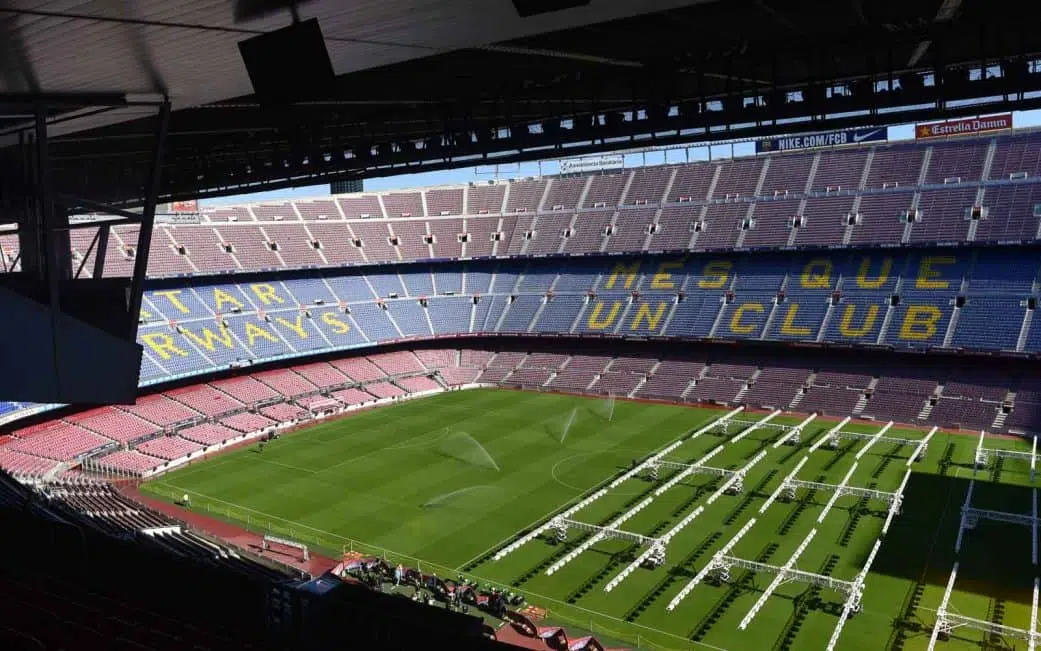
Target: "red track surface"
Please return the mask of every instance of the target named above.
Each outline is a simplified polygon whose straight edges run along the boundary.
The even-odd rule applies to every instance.
[[[311,552],[310,561],[304,562],[297,557],[273,551],[264,552],[261,547],[262,536],[250,532],[240,527],[144,495],[134,485],[123,485],[122,491],[135,500],[155,510],[186,523],[192,528],[209,534],[250,552],[309,572],[316,577],[337,566],[338,561]]]

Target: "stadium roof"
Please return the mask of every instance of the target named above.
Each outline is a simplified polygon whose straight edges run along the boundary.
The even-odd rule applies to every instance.
[[[891,85],[909,70],[932,74],[946,69],[943,93],[879,97],[871,84],[846,84],[860,114],[842,119],[860,124],[1030,106],[1031,99],[1017,94],[1028,82],[1006,59],[1025,61],[1041,50],[1041,34],[1022,19],[1022,3],[1005,0],[907,0],[897,3],[819,0],[783,4],[774,0],[593,0],[574,8],[521,18],[512,0],[314,0],[298,5],[300,18],[317,18],[338,80],[321,101],[273,108],[257,101],[237,46],[240,41],[290,24],[290,12],[276,0],[86,3],[15,1],[0,9],[0,115],[0,144],[11,143],[29,122],[25,102],[44,94],[64,94],[62,106],[51,109],[55,184],[71,193],[101,201],[140,203],[156,134],[155,103],[165,95],[172,104],[160,197],[166,199],[233,194],[293,185],[475,164],[495,152],[501,161],[561,155],[567,142],[581,144],[567,153],[619,148],[619,142],[669,142],[822,127],[825,111],[811,103],[784,105],[784,93],[816,87],[822,95],[834,84],[865,77]],[[730,97],[713,119],[726,126],[746,122],[744,132],[686,132],[678,126],[664,136],[653,121],[668,115],[696,122],[709,114],[708,100]],[[948,80],[968,82],[968,66],[998,66],[1004,61],[1003,87],[956,88]],[[597,135],[553,121],[578,117],[575,126],[597,115]],[[948,100],[990,95],[988,106],[956,106]],[[749,100],[761,102],[758,114],[734,112]],[[818,120],[794,126],[777,121],[787,116]],[[632,140],[659,131],[655,140]]]
[[[4,69],[0,79],[0,93],[129,93],[137,95],[168,95],[175,110],[252,95],[252,86],[237,45],[240,41],[290,24],[290,12],[270,2],[211,0],[172,2],[165,0],[134,0],[119,3],[16,0],[0,8],[0,56]],[[298,8],[301,19],[318,17],[335,74],[343,75],[483,45],[693,4],[692,0],[599,0],[584,7],[521,18],[509,0],[304,0]],[[120,111],[64,124],[51,133],[71,132],[140,115],[141,109]],[[272,10],[251,10],[250,5],[275,5]]]

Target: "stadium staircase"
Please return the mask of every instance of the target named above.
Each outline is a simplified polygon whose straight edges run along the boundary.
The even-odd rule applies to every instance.
[[[1009,414],[1004,408],[999,408],[991,425],[990,430],[999,431],[1003,428]],[[1013,404],[1015,396],[1015,392],[1009,392],[1006,396],[1002,404]]]
[[[575,317],[569,329],[568,333],[575,333],[581,323],[590,303],[588,297],[582,304]]]
[[[1016,348],[1016,352],[1022,352],[1026,345],[1030,331],[1033,318],[1036,311],[1027,309],[1025,317],[1018,338]]]
[[[646,384],[648,376],[646,375],[642,375],[639,381],[632,391],[630,391],[627,395],[628,398],[634,398],[638,393],[642,387]]]
[[[545,309],[549,299],[544,295],[532,318],[525,330],[527,332],[534,332],[538,321]]]
[[[876,387],[878,383],[878,378],[872,378],[858,400],[852,411],[852,415],[860,415],[868,405],[868,396]]]
[[[944,388],[944,384],[939,384],[932,394],[926,400],[922,408],[917,416],[917,420],[927,420],[941,397]]]
[[[767,340],[774,320],[778,313],[778,309],[780,305],[776,296],[771,302],[770,311],[768,315],[758,339],[763,340]]]
[[[893,316],[896,310],[896,307],[890,303],[887,307],[886,313],[879,331],[879,335],[875,343],[881,345],[886,339],[889,327],[892,321]]]
[[[762,372],[762,368],[757,368],[742,386],[742,387],[732,402],[732,404],[736,404],[740,403],[742,399],[755,384]]]
[[[575,207],[576,212],[575,217],[577,217],[577,210],[582,207],[585,207],[585,203],[590,189],[595,176],[593,175],[588,175]],[[574,218],[572,221],[572,226],[574,223]],[[632,175],[630,172],[630,179]]]
[[[952,313],[948,327],[943,340],[943,347],[950,347],[952,341],[955,335],[956,330],[961,314],[961,307],[955,306]]]
[[[795,410],[805,397],[808,388],[812,386],[817,374],[812,372],[808,377],[803,386],[796,394],[788,406],[788,410]]]

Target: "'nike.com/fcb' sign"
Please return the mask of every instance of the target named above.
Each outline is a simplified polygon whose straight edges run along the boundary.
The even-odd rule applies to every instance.
[[[888,130],[884,127],[847,130],[776,138],[757,141],[756,146],[757,153],[761,153],[854,144],[876,141],[883,141],[887,139]]]

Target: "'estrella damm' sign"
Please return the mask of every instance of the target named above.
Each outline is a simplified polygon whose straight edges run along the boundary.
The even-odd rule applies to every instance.
[[[962,135],[970,135],[1000,130],[1011,129],[1013,125],[1013,117],[1011,113],[1005,114],[921,124],[915,126],[915,139]]]

